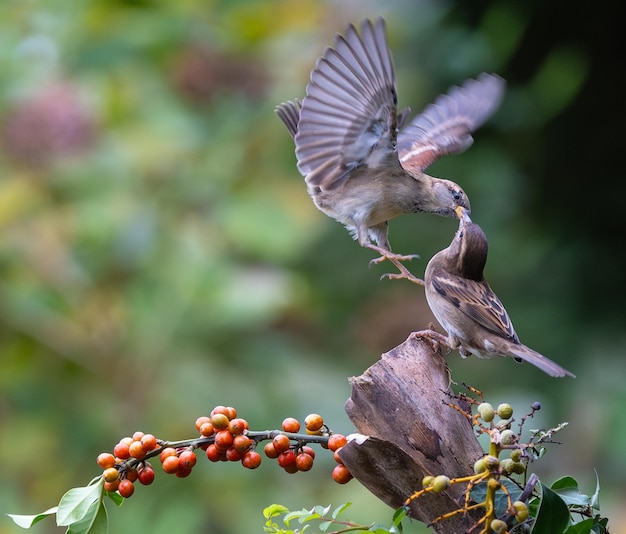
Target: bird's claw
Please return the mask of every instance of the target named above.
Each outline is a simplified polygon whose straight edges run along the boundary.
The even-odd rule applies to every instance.
[[[421,339],[430,344],[433,351],[444,356],[448,355],[452,350],[448,342],[447,337],[435,331],[432,324],[429,324],[428,330],[425,330],[411,333],[410,339]]]
[[[420,256],[416,254],[406,255],[401,255],[393,253],[382,253],[381,256],[370,261],[370,265],[377,264],[381,263],[388,260],[394,263],[396,262],[410,261],[420,259]]]
[[[382,263],[383,261],[388,260],[396,266],[400,272],[395,274],[387,273],[381,276],[381,280],[387,278],[392,280],[399,279],[406,279],[416,284],[424,286],[424,281],[416,277],[403,265],[402,261],[410,261],[414,259],[419,259],[420,256],[415,254],[411,255],[402,255],[396,254],[384,248],[376,246],[372,244],[368,244],[367,247],[381,254],[381,256],[370,261],[370,265]]]

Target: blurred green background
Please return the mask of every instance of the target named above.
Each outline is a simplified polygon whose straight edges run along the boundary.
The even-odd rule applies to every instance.
[[[381,0],[357,1],[220,0],[138,1],[4,0],[0,5],[0,405],[0,513],[35,513],[54,505],[68,488],[85,484],[99,472],[94,458],[137,429],[171,440],[194,436],[194,420],[217,404],[234,405],[255,429],[276,428],[284,417],[320,412],[333,429],[346,433],[354,430],[342,409],[350,390],[346,377],[360,374],[383,353],[432,321],[421,288],[404,281],[378,280],[389,266],[367,267],[373,253],[360,248],[340,225],[315,210],[296,167],[292,141],[272,110],[278,102],[303,95],[310,68],[336,32],[366,16],[385,15],[397,70],[400,105],[418,111],[446,88],[482,71],[498,72],[509,82],[506,98],[499,112],[478,134],[469,152],[437,162],[430,172],[460,182],[472,200],[473,216],[491,239],[487,278],[507,307],[522,341],[578,374],[577,380],[551,380],[529,365],[448,357],[454,378],[482,389],[493,403],[508,401],[521,411],[537,399],[544,405],[533,427],[571,423],[535,470],[548,482],[564,474],[574,475],[588,494],[594,491],[596,468],[602,485],[601,501],[613,532],[624,532],[626,418],[626,375],[622,204],[626,188],[622,168],[624,70],[618,59],[618,19],[607,0],[586,11],[561,2]],[[139,487],[131,501],[110,514],[112,532],[262,532],[262,508],[276,501],[293,509],[353,501],[352,518],[387,523],[393,513],[354,482],[342,487],[331,481],[332,459],[320,459],[311,473],[289,476],[267,459],[256,472],[233,465],[203,463],[184,481],[158,473],[153,487]],[[422,255],[411,267],[420,276],[430,256],[450,243],[455,221],[419,214],[391,222],[393,250]],[[21,532],[6,516],[0,520],[0,534]],[[37,532],[60,532],[50,520],[35,527]]]

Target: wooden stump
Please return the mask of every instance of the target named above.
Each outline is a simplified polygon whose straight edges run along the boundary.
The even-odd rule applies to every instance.
[[[445,361],[424,331],[413,334],[401,345],[382,355],[381,359],[358,377],[351,377],[352,393],[345,406],[346,412],[363,438],[350,440],[340,452],[340,457],[355,478],[377,497],[393,508],[400,508],[409,496],[422,487],[423,476],[443,474],[451,478],[472,475],[474,462],[484,454],[468,419],[461,413],[446,404],[455,401],[448,396],[450,379]],[[441,515],[463,507],[465,484],[458,484],[439,494],[429,493],[412,502],[409,508],[408,516],[428,524]],[[433,526],[435,532],[462,533],[474,524],[476,518],[459,514]]]

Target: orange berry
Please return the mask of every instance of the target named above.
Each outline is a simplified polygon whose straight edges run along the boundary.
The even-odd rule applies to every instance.
[[[194,467],[197,461],[197,456],[193,451],[189,450],[185,450],[179,455],[179,459],[180,467],[186,469],[190,469]]]
[[[129,447],[129,453],[133,458],[140,459],[144,458],[146,455],[146,451],[141,441],[133,441]]]
[[[248,429],[248,424],[246,420],[239,418],[235,418],[230,420],[228,427],[228,430],[234,435],[242,434],[246,430]]]
[[[346,466],[341,463],[334,468],[332,472],[332,476],[335,481],[340,484],[344,484],[350,481],[353,477],[352,475]]]
[[[210,413],[211,419],[214,415],[218,414],[222,414],[228,417],[229,413],[228,408],[224,406],[220,405],[217,405]]]
[[[109,492],[113,492],[117,491],[119,484],[120,481],[119,478],[112,482],[104,482],[104,486],[103,484],[104,490],[105,490]]]
[[[115,466],[115,458],[112,454],[108,453],[100,453],[97,458],[97,463],[101,468],[106,469]]]
[[[299,471],[307,471],[311,469],[313,465],[313,458],[309,454],[305,453],[301,453],[296,456],[296,466]]]
[[[119,477],[119,473],[118,469],[114,467],[110,467],[110,468],[105,469],[102,475],[105,482],[112,482],[118,479]]]
[[[274,442],[268,442],[264,447],[264,452],[267,458],[273,459],[277,458],[280,453],[281,452],[277,451],[273,443]]]
[[[298,420],[294,418],[288,417],[283,420],[282,425],[282,429],[286,432],[292,433],[296,433],[299,432],[300,428],[300,424]]]
[[[209,420],[201,425],[199,429],[200,434],[205,437],[209,437],[213,435],[215,432],[213,425]]]
[[[211,421],[210,417],[206,416],[201,416],[196,419],[195,426],[198,431],[200,431],[201,426],[206,423]]]
[[[289,448],[291,444],[290,440],[285,434],[279,434],[274,437],[272,442],[276,450],[280,453],[285,451]]]
[[[169,474],[173,474],[177,472],[180,467],[179,460],[177,456],[168,456],[163,460],[162,464],[162,468],[165,472]]]
[[[220,449],[224,451],[231,447],[233,443],[234,438],[232,434],[227,430],[221,430],[215,434],[215,438],[214,443],[218,449]]]
[[[144,435],[144,433],[140,431],[136,431],[133,435],[132,437],[133,441],[141,441]]]
[[[134,483],[127,479],[124,479],[119,482],[118,491],[122,497],[127,498],[131,497],[134,492]]]
[[[333,434],[329,437],[327,445],[329,450],[335,451],[342,447],[346,445],[347,441],[346,437],[341,434]]]
[[[320,430],[324,424],[323,419],[319,414],[309,414],[305,419],[305,429],[311,432],[316,432]]]
[[[160,453],[159,460],[160,458],[161,464],[168,457],[173,456],[177,456],[177,450],[171,447],[165,447]]]
[[[237,410],[233,407],[229,406],[225,409],[227,409],[227,414],[226,414],[229,418],[231,420],[237,417]]]
[[[156,437],[154,435],[150,434],[146,434],[141,438],[141,442],[146,452],[149,452],[153,450],[158,446]]]
[[[252,469],[256,469],[260,465],[261,461],[261,456],[258,452],[254,451],[247,451],[243,456],[242,460],[242,464],[245,468]]]
[[[234,438],[232,447],[242,454],[246,452],[250,448],[251,444],[251,440],[245,435],[238,435],[234,437]]]
[[[143,485],[150,485],[154,481],[155,475],[154,470],[150,464],[146,464],[138,473],[138,478],[139,482]]]
[[[342,449],[340,448],[333,452],[333,457],[335,461],[339,464],[343,464],[343,462],[338,453]]]
[[[220,413],[215,413],[211,418],[211,422],[215,430],[219,431],[227,429],[229,425],[229,421],[228,417],[224,414]]]
[[[292,450],[288,450],[280,453],[277,459],[279,465],[284,468],[291,466],[295,466],[296,458],[295,454]]]

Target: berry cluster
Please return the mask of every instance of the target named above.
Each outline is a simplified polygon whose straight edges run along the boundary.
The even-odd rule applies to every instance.
[[[316,453],[309,443],[317,443],[333,452],[337,464],[332,473],[333,480],[341,484],[346,483],[353,477],[337,453],[347,442],[346,436],[330,431],[319,414],[310,414],[304,419],[305,433],[300,433],[300,422],[294,418],[286,418],[282,424],[282,430],[260,431],[251,431],[247,421],[239,417],[235,408],[220,405],[213,408],[208,416],[201,416],[196,419],[195,426],[201,436],[189,440],[170,442],[157,439],[154,435],[136,431],[131,437],[123,437],[115,447],[112,454],[104,452],[98,456],[97,463],[103,470],[104,490],[117,493],[128,499],[134,492],[134,484],[137,480],[144,485],[152,484],[156,473],[148,460],[157,457],[164,472],[183,478],[189,476],[197,461],[196,449],[203,450],[210,462],[231,461],[240,462],[245,468],[254,469],[261,464],[261,455],[254,449],[263,441],[268,441],[263,450],[266,457],[273,459],[288,473],[311,470]]]

